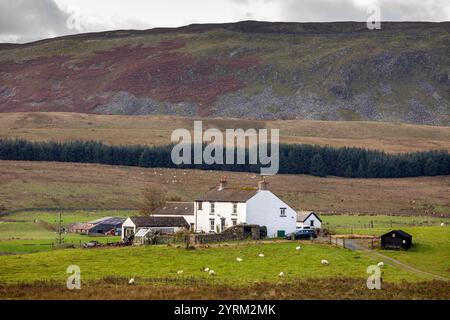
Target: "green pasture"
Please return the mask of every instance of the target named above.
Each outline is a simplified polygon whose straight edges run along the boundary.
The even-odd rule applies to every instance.
[[[81,269],[82,279],[89,281],[110,277],[134,278],[138,281],[172,279],[178,280],[189,279],[205,280],[236,285],[253,283],[260,281],[276,282],[319,277],[350,277],[367,279],[366,268],[379,261],[350,250],[323,244],[293,241],[289,242],[244,243],[234,245],[188,250],[171,246],[163,245],[140,247],[101,248],[93,249],[66,249],[22,255],[1,256],[0,282],[31,282],[44,280],[63,281],[67,278],[66,270],[69,265],[78,265]],[[425,278],[387,265],[383,270],[385,281],[406,281],[425,280]],[[213,277],[203,270],[208,267],[216,272]],[[321,264],[321,259],[327,259],[330,265],[326,266]],[[237,262],[236,257],[243,258],[242,262]],[[302,246],[302,250],[295,250],[298,245]],[[259,257],[258,253],[263,253],[265,257]],[[279,276],[280,272],[284,272],[284,277]],[[179,270],[184,271],[180,276]]]
[[[24,211],[10,214],[1,218],[0,223],[0,253],[27,253],[43,251],[54,249],[57,241],[58,220],[58,216],[57,212],[51,211]],[[94,211],[87,211],[79,210],[77,211],[62,211],[62,223],[63,227],[67,227],[70,223],[92,221],[107,216],[127,217],[131,212],[110,210]],[[119,241],[120,237],[106,237],[98,236],[94,237],[78,234],[66,233],[63,235],[65,244],[71,244],[78,246],[83,243],[92,240],[96,240],[102,243]]]

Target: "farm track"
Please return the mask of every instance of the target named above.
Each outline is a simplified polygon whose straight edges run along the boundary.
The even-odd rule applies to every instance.
[[[450,281],[448,278],[425,271],[418,269],[417,268],[385,255],[363,247],[353,242],[349,239],[346,239],[346,248],[352,250],[356,250],[363,251],[369,255],[369,256],[383,259],[383,262],[390,264],[398,268],[420,275],[425,275],[437,280]]]

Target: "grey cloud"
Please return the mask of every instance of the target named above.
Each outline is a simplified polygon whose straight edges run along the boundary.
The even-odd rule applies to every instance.
[[[124,1],[117,0],[123,7],[123,15],[108,17],[102,19],[86,16],[81,6],[79,22],[82,21],[82,27],[74,30],[69,29],[67,24],[70,14],[59,8],[54,0],[0,0],[0,42],[25,42],[79,32],[81,30],[85,32],[125,28],[135,28],[144,29],[152,27],[151,21],[140,21],[127,14],[127,9],[130,4]],[[231,6],[237,8],[235,20],[251,19],[258,20],[267,19],[273,21],[317,22],[322,21],[366,21],[369,15],[365,7],[356,5],[357,0],[220,0]],[[417,20],[440,21],[450,20],[450,2],[446,0],[374,0],[380,7],[382,21],[412,21]],[[208,12],[203,12],[201,7],[197,9],[203,13],[203,17],[193,20],[186,16],[185,23],[193,22],[199,23],[208,22]],[[270,16],[259,17],[262,7],[269,5],[273,12],[265,13]],[[152,7],[158,11],[160,1],[165,0],[152,0]],[[171,25],[171,14],[167,13],[167,24]]]
[[[0,42],[11,40],[19,42],[27,42],[50,37],[73,33],[74,32],[67,27],[66,22],[70,15],[59,8],[53,0],[0,0]]]
[[[356,5],[355,1],[349,0],[303,0],[299,1],[295,0],[287,0],[281,2],[279,7],[280,13],[280,18],[285,21],[309,21],[313,22],[328,21],[367,21],[368,15],[365,7]],[[436,21],[444,21],[449,19],[448,14],[445,9],[449,7],[448,0],[432,0],[428,1],[418,0],[379,0],[373,2],[380,7],[382,21],[415,21],[419,20]]]

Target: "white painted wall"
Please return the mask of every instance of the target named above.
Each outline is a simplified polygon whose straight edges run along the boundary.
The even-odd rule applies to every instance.
[[[204,232],[208,233],[217,231],[217,226],[219,226],[219,232],[221,232],[221,218],[225,218],[225,229],[232,226],[233,219],[236,219],[237,224],[246,223],[246,204],[241,202],[242,203],[237,203],[237,212],[235,215],[233,212],[233,202],[214,202],[215,206],[214,213],[211,213],[211,202],[204,201],[202,204],[202,210],[198,210],[198,202],[195,202],[195,216],[194,220],[196,232]],[[210,231],[210,219],[214,219],[215,225],[214,231]]]
[[[135,225],[130,218],[129,216],[124,222],[123,221],[122,228],[121,238],[123,241],[124,237],[124,229],[127,227],[129,227],[133,228],[134,232],[135,235],[136,231],[136,227]]]
[[[268,190],[260,190],[256,195],[247,201],[247,216],[246,222],[249,224],[256,224],[267,227],[268,237],[276,237],[279,230],[283,230],[287,234],[296,231],[296,211],[291,208],[274,194]],[[285,213],[286,216],[281,216],[280,212],[280,208],[286,208]]]
[[[313,214],[312,214],[303,222],[297,222],[297,228],[301,228],[305,226],[305,227],[309,227],[312,229],[320,229],[321,227],[321,221]],[[314,225],[312,227],[311,225],[311,221],[314,221]]]

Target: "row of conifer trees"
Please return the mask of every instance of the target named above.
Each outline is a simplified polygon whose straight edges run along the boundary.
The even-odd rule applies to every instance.
[[[390,154],[380,151],[349,147],[339,148],[310,145],[281,144],[279,148],[279,173],[290,174],[309,174],[317,176],[336,176],[356,178],[375,178],[450,175],[450,154],[446,151],[432,151],[396,154]],[[187,164],[175,165],[171,159],[173,145],[159,146],[143,146],[139,145],[121,146],[111,146],[95,141],[43,142],[34,142],[18,139],[0,139],[0,160],[7,160],[52,161],[86,163],[96,163],[112,165],[171,168],[193,168],[207,170],[224,170],[260,173],[261,164],[233,164]],[[248,163],[248,149],[247,154],[246,163]]]

